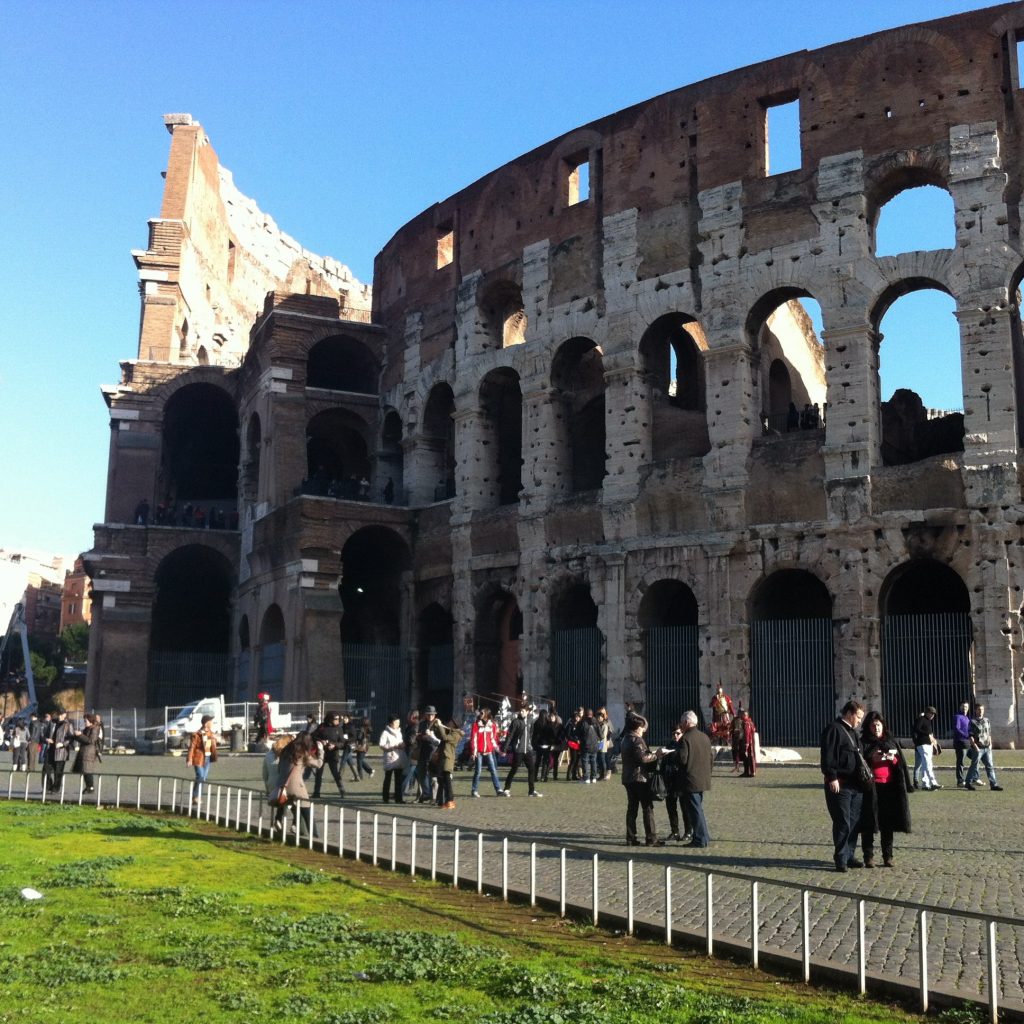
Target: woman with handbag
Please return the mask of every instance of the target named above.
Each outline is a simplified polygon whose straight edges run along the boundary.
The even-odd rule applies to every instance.
[[[100,749],[100,740],[101,729],[94,714],[86,714],[84,718],[85,722],[84,728],[74,733],[78,748],[72,771],[82,773],[84,786],[84,793],[89,794],[94,793],[94,775],[97,764],[102,761],[102,755]]]
[[[878,712],[871,712],[865,719],[862,729],[863,757],[872,771],[873,783],[864,794],[860,823],[864,864],[865,868],[874,868],[874,835],[880,832],[883,867],[893,867],[893,840],[895,832],[911,833],[911,821],[908,797],[909,771],[898,741],[890,735],[885,721]]]
[[[636,829],[638,812],[642,809],[646,846],[664,846],[664,841],[657,838],[654,818],[653,803],[648,776],[649,770],[658,762],[658,755],[649,749],[644,737],[648,724],[644,717],[631,711],[626,720],[621,752],[622,772],[622,782],[627,794],[626,829],[626,845],[640,845]]]
[[[300,733],[281,751],[277,779],[277,786],[268,801],[273,805],[281,808],[281,813],[275,817],[274,828],[282,826],[284,814],[284,809],[301,801],[308,804],[310,800],[305,784],[304,777],[307,770],[320,768],[323,763],[323,757],[318,745],[309,733]],[[303,815],[309,829],[314,827],[307,805]]]

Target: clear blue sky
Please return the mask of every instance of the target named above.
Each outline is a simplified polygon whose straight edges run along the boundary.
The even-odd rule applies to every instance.
[[[374,255],[405,220],[494,168],[571,128],[668,90],[768,58],[979,6],[954,0],[871,0],[826,6],[810,0],[629,0],[582,0],[309,2],[0,0],[0,95],[3,99],[3,145],[0,149],[0,274],[6,293],[0,324],[0,423],[6,456],[0,515],[0,549],[31,548],[73,554],[92,546],[91,524],[102,518],[109,428],[99,386],[117,381],[120,361],[137,353],[138,285],[129,250],[146,246],[146,220],[158,214],[169,139],[160,121],[164,112],[187,111],[203,124],[238,186],[308,249],[346,262],[360,279],[370,281]],[[960,405],[937,394],[928,404]]]

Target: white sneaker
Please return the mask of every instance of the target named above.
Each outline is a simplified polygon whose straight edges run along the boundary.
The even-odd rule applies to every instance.
[[[507,790],[503,790],[502,793],[503,796],[509,798],[512,796],[511,792]]]
[[[539,798],[543,796],[543,794],[537,791],[534,791],[528,794],[531,797]]]
[[[480,794],[479,793],[475,791],[471,793],[471,797],[474,798],[480,798]]]

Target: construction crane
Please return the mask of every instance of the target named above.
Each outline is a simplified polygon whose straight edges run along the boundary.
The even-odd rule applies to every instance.
[[[15,633],[19,635],[22,652],[25,676],[29,699],[28,705],[20,713],[27,715],[38,709],[38,703],[31,662],[28,640],[28,633],[24,615],[24,607],[22,603],[17,603],[14,609],[5,635],[0,643],[0,666],[9,664],[12,638]]]

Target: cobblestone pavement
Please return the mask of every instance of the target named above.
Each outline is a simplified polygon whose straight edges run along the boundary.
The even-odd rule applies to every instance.
[[[437,872],[448,878],[454,870],[452,832],[459,828],[459,877],[464,882],[477,880],[477,835],[483,835],[484,884],[491,889],[501,886],[501,840],[509,839],[508,884],[513,890],[530,891],[529,843],[537,842],[536,890],[542,899],[560,897],[560,847],[565,847],[567,904],[590,909],[593,904],[593,856],[598,854],[599,913],[626,917],[628,859],[633,854],[635,920],[665,928],[665,867],[671,867],[673,928],[705,934],[707,870],[735,872],[759,879],[759,942],[763,951],[780,950],[799,955],[802,948],[801,892],[770,881],[824,887],[840,895],[812,893],[809,898],[810,947],[813,959],[857,968],[857,897],[866,897],[866,971],[916,984],[920,972],[916,910],[872,905],[872,896],[1024,919],[1024,888],[1021,823],[1024,818],[1024,753],[997,752],[1003,792],[957,790],[951,769],[940,769],[941,792],[912,794],[913,834],[896,836],[895,869],[831,871],[830,827],[818,771],[811,765],[762,768],[753,780],[740,779],[719,766],[705,804],[713,841],[707,850],[682,848],[628,849],[624,844],[625,793],[617,778],[590,786],[562,781],[542,784],[543,799],[528,799],[524,777],[516,777],[511,800],[495,796],[489,781],[481,786],[482,799],[470,799],[470,772],[455,773],[456,809],[406,803],[399,807],[381,803],[381,776],[345,784],[345,846],[351,853],[359,811],[361,854],[373,855],[373,815],[377,814],[379,860],[391,862],[392,814],[399,814],[394,841],[399,864],[410,861],[412,823],[416,821],[418,873],[430,871],[432,825],[438,825]],[[937,912],[928,918],[929,983],[982,996],[986,951],[983,923]],[[712,893],[715,938],[748,943],[751,930],[751,885],[747,880],[716,876]],[[1004,1003],[1024,1003],[1020,963],[1024,957],[1024,926],[999,925],[999,983]],[[179,757],[107,757],[103,773],[187,778],[192,774]],[[259,788],[261,759],[256,756],[224,756],[211,770],[211,785]],[[328,840],[337,844],[340,800],[328,798]],[[124,778],[121,801],[135,803],[136,781]],[[68,776],[67,798],[78,800],[79,776]],[[142,801],[155,802],[156,782],[144,782]],[[664,807],[656,804],[659,831],[669,831]],[[24,794],[25,777],[14,775],[13,795]],[[112,780],[104,780],[103,802],[114,799]],[[317,809],[318,847],[323,839],[323,807]],[[7,755],[2,756],[0,781],[9,781]],[[38,774],[30,782],[32,794],[38,794]],[[171,788],[165,783],[161,794],[166,805]],[[224,814],[228,803],[227,789],[221,789]]]

